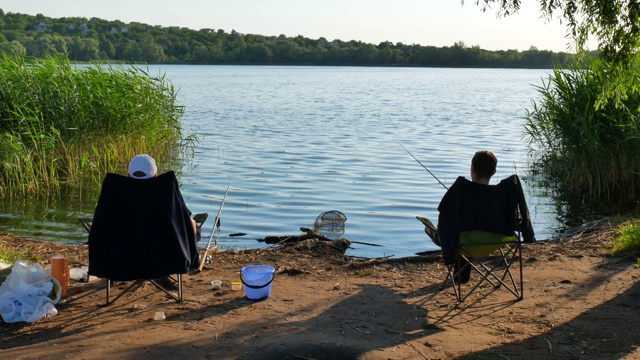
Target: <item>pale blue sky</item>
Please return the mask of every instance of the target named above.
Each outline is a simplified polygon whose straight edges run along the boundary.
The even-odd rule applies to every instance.
[[[490,10],[484,13],[474,4],[476,0],[467,0],[463,6],[459,0],[229,0],[101,0],[0,0],[0,8],[6,13],[10,12],[34,15],[40,13],[49,17],[95,17],[107,20],[120,20],[126,23],[133,21],[155,25],[188,27],[193,29],[208,28],[271,36],[283,34],[289,37],[300,35],[314,39],[324,37],[328,40],[340,39],[344,41],[357,40],[376,44],[385,41],[438,46],[450,46],[457,41],[463,41],[467,46],[478,45],[484,49],[497,50],[515,49],[524,51],[533,45],[542,50],[567,51],[566,29],[557,19],[550,22],[540,19],[537,0],[524,0],[520,14],[507,18],[496,18],[495,11]]]

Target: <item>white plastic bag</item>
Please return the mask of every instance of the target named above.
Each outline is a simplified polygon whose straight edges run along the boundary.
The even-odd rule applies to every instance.
[[[4,282],[0,286],[0,314],[5,322],[9,323],[23,321],[30,323],[40,319],[52,316],[57,314],[57,310],[55,306],[61,297],[61,287],[58,281],[50,275],[47,275],[41,265],[37,264],[29,265],[26,260],[22,260],[15,263],[11,273]]]

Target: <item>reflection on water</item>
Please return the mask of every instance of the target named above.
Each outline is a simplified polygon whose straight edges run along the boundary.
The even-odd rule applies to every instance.
[[[9,233],[19,236],[24,236],[37,239],[73,243],[86,242],[86,231],[80,226],[79,218],[92,213],[99,194],[99,189],[94,188],[76,189],[68,189],[63,185],[60,194],[53,197],[21,198],[9,201],[7,199],[0,201],[0,230]]]
[[[546,72],[538,70],[472,69],[406,69],[327,67],[185,66],[171,65],[151,68],[151,74],[164,72],[177,88],[186,108],[183,120],[188,132],[195,132],[201,138],[193,157],[178,175],[186,202],[194,213],[208,212],[211,216],[203,228],[203,235],[208,234],[230,179],[235,174],[222,214],[220,244],[222,248],[263,247],[257,240],[272,235],[300,234],[300,227],[313,228],[317,215],[335,209],[348,217],[343,236],[352,240],[383,245],[378,247],[359,245],[348,252],[357,256],[406,256],[432,248],[415,216],[419,215],[437,219],[436,207],[445,189],[397,144],[398,140],[448,187],[459,175],[468,176],[470,159],[475,151],[485,149],[493,150],[499,158],[497,179],[516,173],[522,177],[538,239],[550,237],[562,222],[548,194],[528,175],[527,148],[521,139],[524,111],[537,95],[531,84],[539,85]],[[86,240],[86,234],[76,218],[92,214],[99,188],[77,196],[64,196],[48,201],[23,200],[16,203],[1,202],[0,230],[50,241],[77,242]],[[235,233],[247,233],[241,237],[227,236]]]

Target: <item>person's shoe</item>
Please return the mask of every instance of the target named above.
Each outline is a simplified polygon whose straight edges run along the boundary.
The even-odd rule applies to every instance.
[[[459,271],[458,266],[458,262],[455,263],[454,270],[454,274],[455,280],[459,281],[459,283],[464,284],[470,281],[471,266],[468,262],[464,261],[462,262],[461,263],[462,269],[463,270]]]

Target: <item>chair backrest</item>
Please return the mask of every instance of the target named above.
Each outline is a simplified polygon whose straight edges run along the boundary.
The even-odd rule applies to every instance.
[[[180,192],[175,174],[171,171],[154,178],[141,180],[110,173],[105,176],[89,235],[89,275],[120,281],[157,278],[173,274],[183,274],[200,263],[195,234],[190,219],[190,215]]]
[[[493,233],[508,237],[516,235],[516,232],[522,232],[522,236],[525,242],[534,241],[534,234],[531,225],[527,206],[520,181],[517,175],[512,175],[496,185],[487,185],[475,183],[462,177],[458,178],[444,197],[439,207],[440,214],[439,219],[440,238],[443,244],[443,257],[448,264],[454,261],[457,247],[460,243],[460,235],[465,232],[472,231],[480,231]]]

